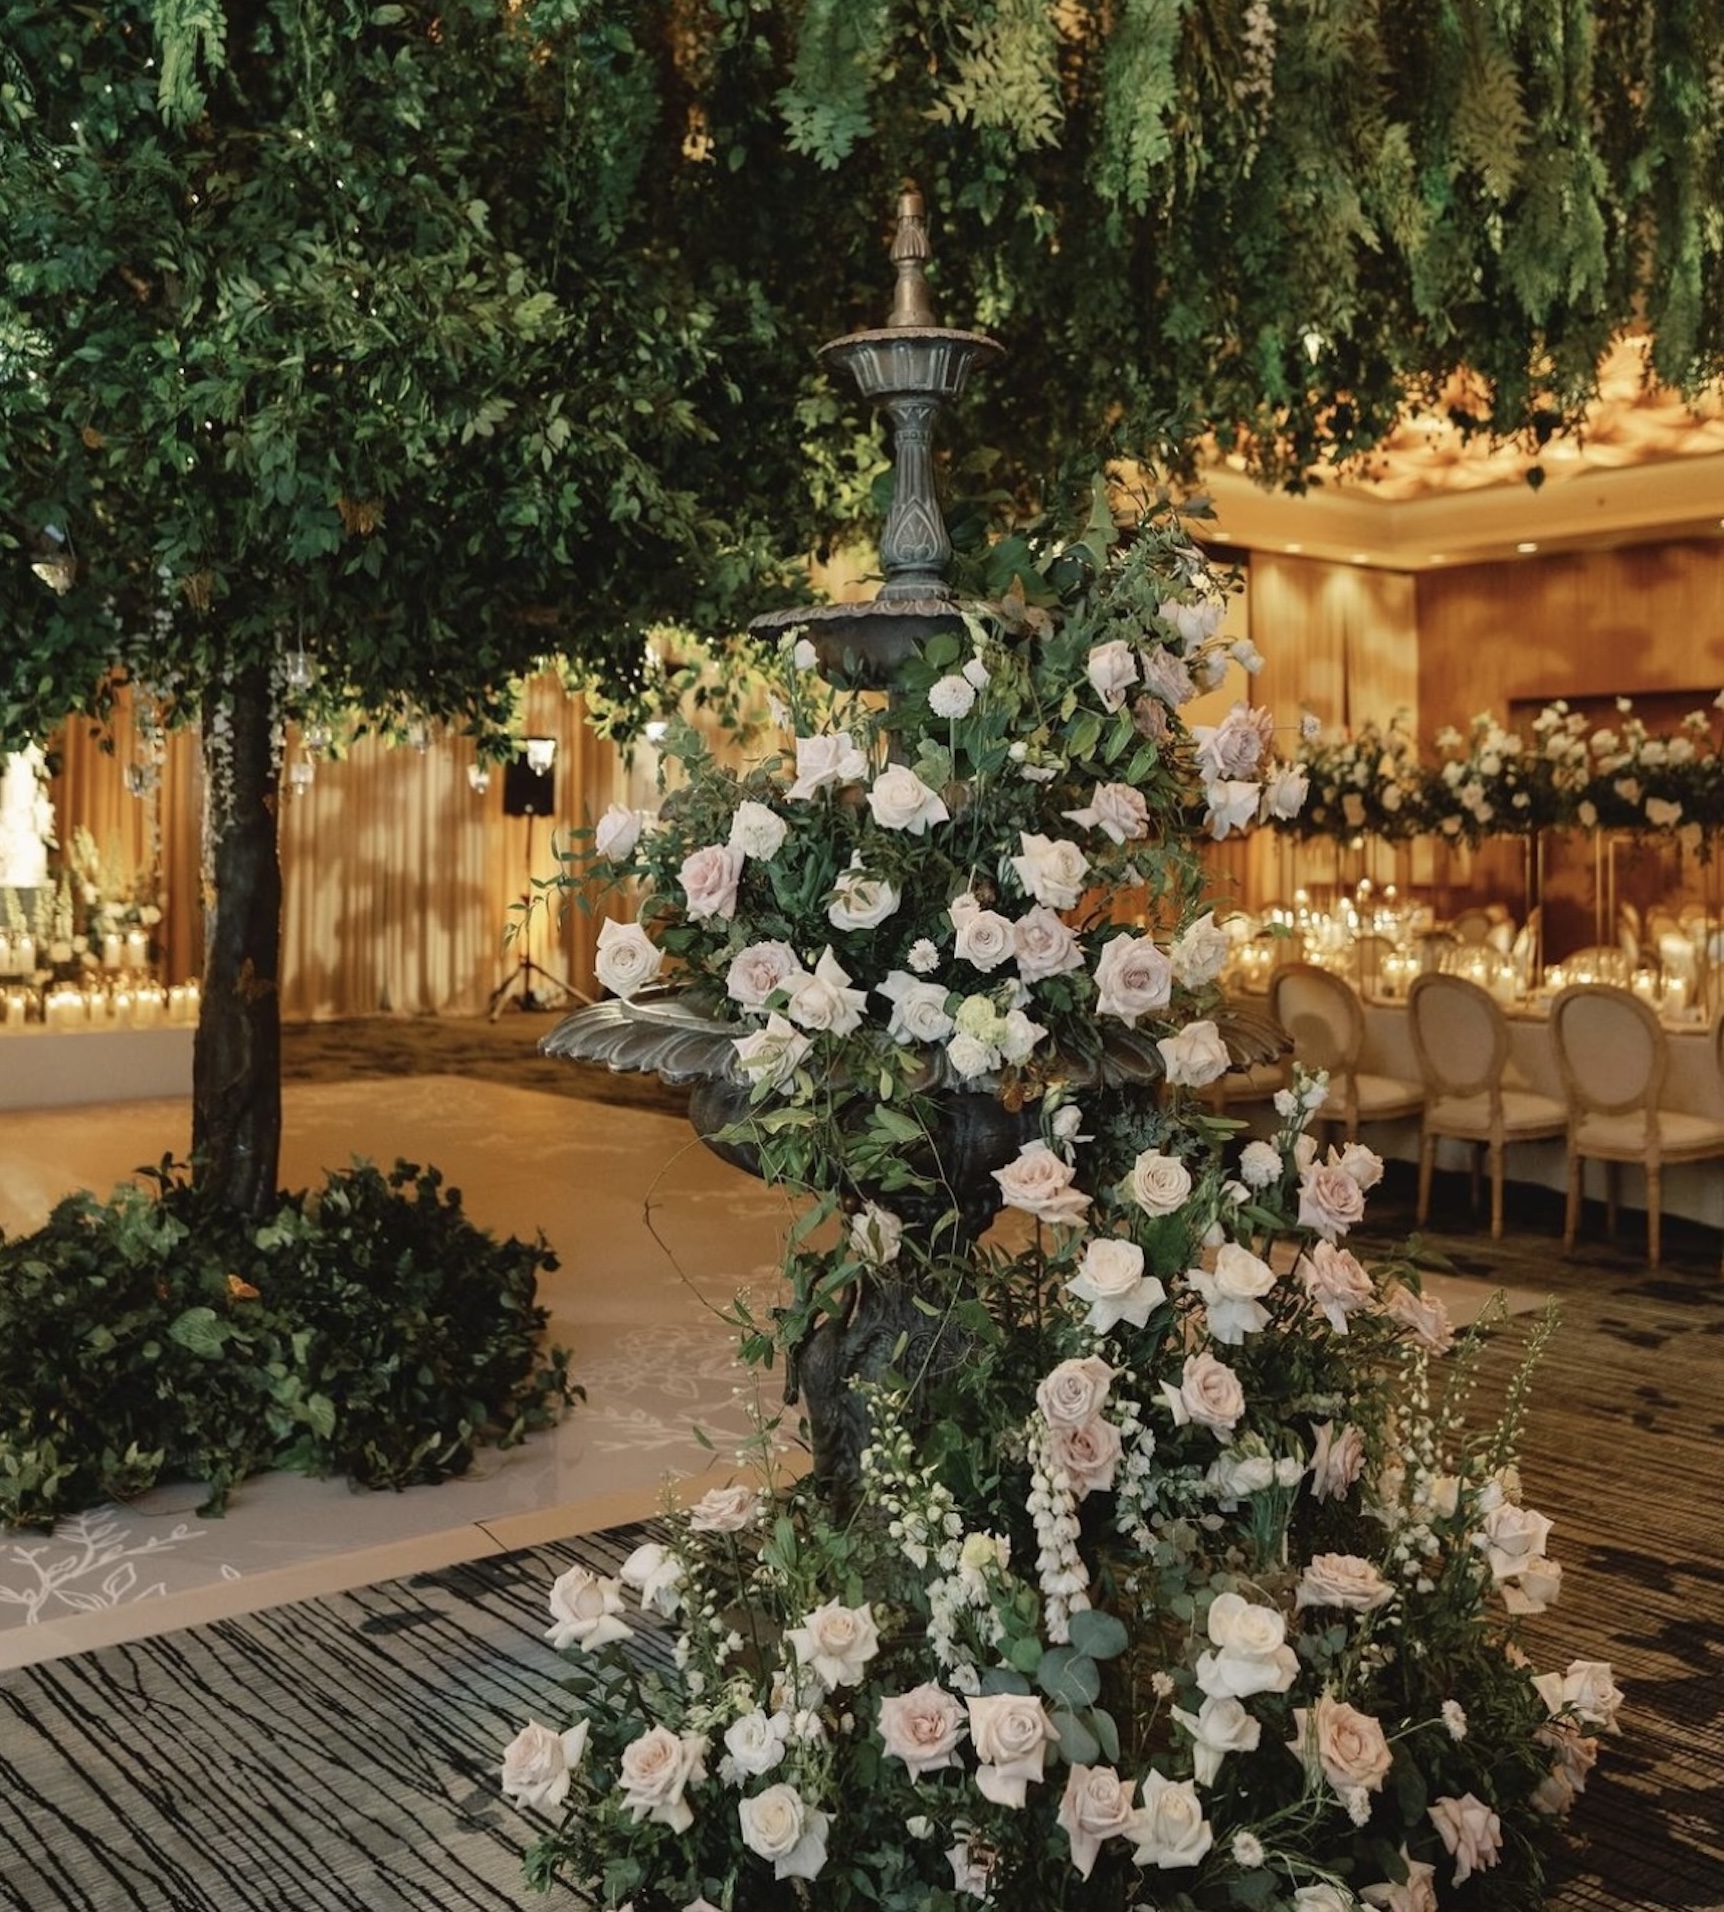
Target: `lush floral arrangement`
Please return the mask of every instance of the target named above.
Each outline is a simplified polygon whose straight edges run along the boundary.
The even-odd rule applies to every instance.
[[[1409,837],[1428,827],[1424,810],[1428,776],[1420,762],[1416,740],[1405,725],[1404,714],[1398,714],[1386,727],[1368,719],[1352,731],[1324,731],[1314,725],[1299,756],[1310,786],[1306,801],[1290,824],[1301,836],[1347,838],[1367,833],[1390,841]]]
[[[640,882],[638,919],[606,926],[603,975],[626,998],[669,975],[730,1035],[739,1120],[762,1168],[807,1197],[787,1249],[785,1299],[767,1318],[737,1307],[745,1357],[805,1380],[825,1339],[895,1292],[922,1321],[849,1372],[866,1431],[853,1479],[782,1465],[681,1508],[610,1577],[575,1567],[550,1590],[551,1640],[573,1663],[564,1712],[526,1726],[503,1755],[503,1790],[522,1807],[558,1815],[528,1865],[636,1912],[1181,1906],[1426,1911],[1459,1884],[1474,1905],[1536,1902],[1544,1835],[1578,1790],[1619,1700],[1604,1666],[1538,1673],[1516,1646],[1516,1624],[1556,1594],[1546,1519],[1523,1503],[1514,1461],[1524,1375],[1499,1426],[1469,1435],[1460,1414],[1477,1366],[1407,1262],[1371,1272],[1344,1245],[1381,1166],[1365,1148],[1323,1151],[1307,1131],[1325,1084],[1293,1073],[1275,1136],[1243,1146],[1202,1095],[1228,1064],[1216,979],[1225,956],[1192,841],[1274,813],[1299,775],[1270,756],[1268,716],[1243,705],[1220,725],[1188,732],[1179,709],[1226,655],[1221,582],[1170,515],[1156,511],[1111,554],[1100,534],[1007,552],[1012,588],[921,647],[886,697],[833,690],[792,633],[776,694],[785,747],[748,771],[716,765],[688,735],[670,740],[686,775],[653,819],[612,812],[572,868]],[[1017,1119],[985,1179],[1005,1210],[984,1235],[942,1147],[953,1096],[985,1098]],[[642,1629],[670,1632],[671,1654],[641,1654]]]

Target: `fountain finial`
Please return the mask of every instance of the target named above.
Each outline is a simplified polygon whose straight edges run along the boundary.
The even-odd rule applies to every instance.
[[[898,273],[888,327],[935,327],[938,323],[925,275],[925,263],[931,256],[922,195],[913,181],[905,181],[899,198],[897,225],[889,255]]]

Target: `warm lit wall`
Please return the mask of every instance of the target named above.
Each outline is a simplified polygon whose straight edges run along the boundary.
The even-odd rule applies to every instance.
[[[1724,680],[1724,553],[1717,542],[1695,540],[1525,558],[1521,561],[1426,572],[1417,579],[1418,689],[1422,736],[1450,724],[1464,730],[1473,715],[1486,711],[1505,719],[1514,701],[1658,691],[1704,691],[1708,698]]]

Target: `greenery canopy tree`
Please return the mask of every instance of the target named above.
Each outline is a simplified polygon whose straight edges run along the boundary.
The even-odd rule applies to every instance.
[[[275,795],[286,648],[315,648],[323,696],[388,723],[411,712],[501,734],[513,676],[558,651],[615,691],[639,680],[645,629],[665,620],[717,632],[765,603],[787,552],[806,551],[863,520],[880,455],[872,420],[818,370],[816,345],[882,314],[881,235],[903,177],[920,180],[938,226],[938,290],[949,321],[986,326],[1013,356],[953,423],[950,449],[1019,494],[1070,453],[1214,438],[1265,481],[1298,489],[1369,453],[1415,402],[1462,390],[1462,429],[1541,440],[1578,422],[1612,338],[1644,324],[1657,377],[1691,395],[1724,372],[1724,152],[1715,95],[1724,21],[1708,0],[1064,0],[173,0],[0,0],[0,616],[0,745],[42,735],[131,676],[201,727],[210,774],[208,936],[194,1098],[193,1153],[221,1198],[253,1211],[273,1192],[279,1119]],[[37,559],[73,559],[70,588],[52,596],[30,572]]]

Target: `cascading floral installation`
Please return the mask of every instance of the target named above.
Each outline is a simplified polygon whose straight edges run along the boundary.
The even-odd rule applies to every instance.
[[[1225,952],[1194,844],[1298,804],[1299,774],[1273,757],[1269,716],[1242,701],[1219,725],[1187,729],[1180,708],[1226,670],[1225,589],[1172,513],[1157,507],[1112,550],[1106,512],[1075,538],[1007,552],[1012,588],[920,647],[884,698],[827,683],[808,639],[785,635],[775,711],[784,745],[752,769],[725,769],[687,732],[668,740],[681,776],[653,818],[613,810],[567,875],[638,883],[638,920],[604,927],[600,974],[623,999],[670,980],[728,1041],[739,1146],[805,1203],[770,1317],[737,1307],[743,1356],[803,1382],[882,1290],[909,1298],[881,1346],[851,1350],[844,1395],[862,1430],[801,1476],[763,1439],[763,1476],[676,1508],[612,1578],[576,1567],[551,1589],[551,1640],[572,1662],[565,1692],[505,1752],[502,1788],[521,1807],[557,1816],[528,1867],[637,1912],[1092,1907],[1390,1908],[1537,1903],[1550,1829],[1580,1789],[1620,1698],[1602,1664],[1539,1672],[1517,1646],[1517,1624],[1556,1596],[1546,1519],[1522,1501],[1515,1460],[1526,1372],[1497,1424],[1469,1434],[1461,1413],[1481,1359],[1403,1260],[1370,1271],[1344,1244],[1382,1167],[1365,1147],[1318,1147],[1323,1080],[1292,1071],[1274,1136],[1244,1144],[1203,1093],[1230,1064],[1217,979]],[[982,1100],[1010,1118],[979,1178],[1004,1209],[991,1231],[944,1147],[952,1099]],[[643,1653],[642,1631],[675,1636],[670,1653]]]

